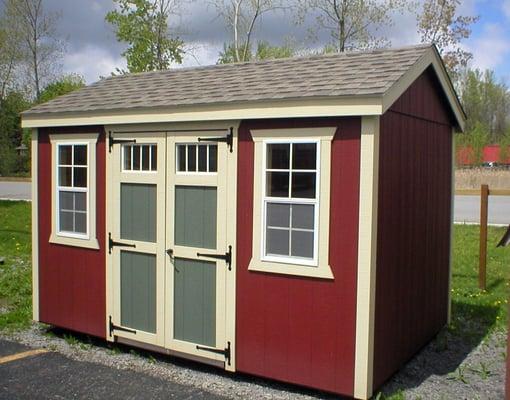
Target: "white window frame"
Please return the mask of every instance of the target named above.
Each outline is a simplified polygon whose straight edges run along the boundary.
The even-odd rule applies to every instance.
[[[122,173],[131,174],[154,174],[158,172],[156,165],[156,170],[148,169],[150,170],[133,170],[133,147],[139,146],[140,148],[145,145],[152,146],[156,146],[156,153],[157,151],[157,143],[129,143],[127,144],[121,144],[121,169]],[[131,169],[125,169],[125,148],[128,147],[131,149]],[[152,168],[152,155],[153,157],[152,148],[149,151],[149,167]],[[142,152],[140,149],[140,169],[142,164]]]
[[[331,143],[337,127],[318,128],[261,129],[251,130],[254,146],[253,238],[252,257],[248,269],[254,271],[329,279],[334,279],[329,263],[330,193]],[[294,202],[289,198],[280,198],[266,197],[266,155],[268,143],[313,143],[317,143],[317,149],[318,153],[316,169],[316,199],[298,199]],[[314,224],[314,260],[299,257],[265,256],[265,221],[266,201],[271,201],[302,204],[307,203],[316,204]]]
[[[320,152],[321,144],[319,139],[313,138],[302,138],[298,139],[267,139],[263,140],[263,160],[262,164],[263,170],[262,195],[262,222],[261,260],[266,261],[270,261],[291,264],[299,264],[313,266],[317,266],[318,258],[318,233],[319,223],[318,223],[320,204]],[[314,224],[313,231],[314,235],[313,242],[313,258],[308,258],[293,256],[266,255],[267,213],[267,203],[273,203],[307,205],[314,205]],[[313,170],[292,169],[292,144],[311,143],[316,144],[316,168]],[[293,198],[291,193],[292,187],[292,172],[305,172],[310,173],[314,172],[316,177],[315,186],[315,198]],[[289,144],[291,148],[288,170],[276,170],[267,168],[267,149],[269,144]],[[289,171],[289,197],[275,197],[267,196],[267,172]],[[289,241],[293,233],[289,232]],[[292,249],[289,242],[289,251]],[[289,224],[292,225],[292,217]],[[291,231],[291,226],[288,230]]]
[[[180,142],[175,144],[175,171],[176,175],[204,175],[206,176],[217,175],[217,171],[198,171],[198,145],[207,146],[207,157],[206,161],[207,169],[209,169],[209,158],[210,150],[209,146],[215,145],[217,148],[217,144],[208,143],[192,142]],[[179,171],[178,165],[179,161],[178,146],[186,146],[186,156],[185,160],[186,170],[188,167],[188,146],[192,145],[196,146],[196,159],[197,171]],[[218,161],[217,163],[217,170],[218,168]],[[218,152],[217,155],[218,158]]]
[[[49,242],[52,243],[85,248],[99,249],[99,244],[97,240],[96,229],[96,146],[99,133],[88,133],[86,134],[58,134],[50,135],[52,171],[52,188],[51,192],[52,200],[52,228]],[[59,146],[64,145],[87,145],[87,184],[86,188],[69,187],[61,187],[59,184]],[[59,193],[62,191],[81,192],[86,193],[86,207],[87,209],[86,234],[60,231]]]

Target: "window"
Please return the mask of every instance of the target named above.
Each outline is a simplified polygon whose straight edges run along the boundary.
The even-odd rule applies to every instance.
[[[317,167],[319,156],[319,141],[311,142],[265,142],[265,194],[263,198],[264,220],[264,259],[273,259],[278,261],[316,265],[316,222],[319,209],[318,194],[319,171]]]
[[[123,159],[122,163],[124,172],[134,171],[153,172],[157,171],[157,146],[154,144],[126,144],[122,146],[122,155]]]
[[[96,145],[98,134],[59,134],[50,136],[52,152],[52,230],[49,242],[74,246],[99,249],[96,237],[95,210],[96,200],[95,196],[96,160]]]
[[[74,235],[81,237],[87,237],[88,233],[87,224],[88,180],[88,144],[57,144],[57,151],[58,165],[57,172],[58,176],[57,193],[57,206],[58,232],[63,234]]]
[[[180,144],[176,145],[177,156],[176,159],[176,168],[177,172],[194,173],[217,173],[217,144]]]
[[[336,127],[321,128],[262,129],[250,130],[255,144],[254,156],[253,247],[249,270],[283,274],[332,279],[333,275],[329,263],[329,211],[331,143]]]

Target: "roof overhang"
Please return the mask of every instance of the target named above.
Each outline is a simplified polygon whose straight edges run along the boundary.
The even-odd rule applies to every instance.
[[[163,123],[255,119],[316,117],[373,116],[384,114],[391,106],[428,67],[432,66],[435,72],[455,118],[457,130],[463,131],[466,117],[440,56],[435,47],[431,47],[383,96],[349,96],[333,98],[315,98],[283,99],[252,102],[237,102],[218,104],[209,104],[182,106],[161,109],[139,109],[135,108],[122,110],[88,111],[63,113],[34,113],[22,114],[22,128],[29,128],[124,124]]]
[[[435,46],[431,46],[430,50],[425,53],[383,96],[382,112],[385,113],[394,103],[428,67],[432,67],[436,75],[455,119],[456,124],[455,128],[459,131],[464,131],[466,122],[466,115],[461,104],[441,57]]]

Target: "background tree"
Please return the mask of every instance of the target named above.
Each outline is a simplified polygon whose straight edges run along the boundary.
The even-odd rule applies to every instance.
[[[38,102],[43,103],[53,99],[59,96],[72,92],[81,88],[85,87],[85,81],[83,77],[79,75],[75,74],[69,74],[63,76],[57,80],[47,85],[42,91]]]
[[[471,35],[471,30],[470,26],[479,20],[479,16],[463,16],[457,15],[457,7],[461,4],[460,0],[425,0],[422,9],[417,15],[418,33],[420,34],[422,43],[434,43],[438,48],[449,71],[455,79],[461,68],[466,67],[472,58],[472,54],[460,47],[460,43]]]
[[[121,54],[127,59],[128,72],[142,72],[168,69],[172,62],[182,63],[183,48],[184,44],[182,40],[170,34],[168,22],[169,18],[178,14],[179,10],[179,0],[113,0],[119,8],[106,14],[106,20],[114,26],[117,40],[128,44],[128,49]]]
[[[296,55],[296,50],[290,42],[281,46],[273,45],[266,41],[261,41],[257,43],[257,48],[255,54],[252,54],[251,48],[247,49],[246,61],[259,61],[263,60],[287,58]],[[225,43],[224,49],[220,54],[217,64],[221,64],[234,63],[236,59],[236,53],[233,45],[227,46]]]
[[[54,78],[60,68],[59,60],[61,60],[64,48],[64,42],[58,38],[56,27],[60,15],[57,13],[49,13],[44,10],[42,0],[4,0],[5,14],[5,18],[9,23],[10,30],[21,42],[21,50],[24,64],[26,68],[26,76],[33,92],[33,96],[38,99],[41,92],[41,88]]]
[[[347,50],[372,48],[390,45],[388,39],[380,32],[380,28],[390,26],[394,23],[392,17],[395,12],[400,12],[411,5],[407,0],[298,0],[298,23],[304,23],[306,16],[311,13],[315,14],[316,23],[310,32],[315,35],[321,30],[328,32],[331,37],[330,47],[337,52],[343,52]]]
[[[281,0],[214,0],[213,4],[217,11],[218,15],[224,19],[227,25],[231,35],[231,39],[230,44],[225,46],[223,53],[220,54],[220,63],[231,62],[240,62],[252,60],[251,49],[254,31],[257,23],[265,13],[279,9],[284,9]]]
[[[0,19],[0,106],[9,90],[12,90],[16,82],[16,70],[22,58],[21,42],[17,30],[15,30],[8,19],[2,16]]]

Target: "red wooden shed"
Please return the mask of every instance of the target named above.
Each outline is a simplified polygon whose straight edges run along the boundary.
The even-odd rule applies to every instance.
[[[435,46],[423,46],[144,73],[111,77],[23,113],[23,127],[33,128],[32,144],[33,186],[33,320],[119,342],[208,363],[223,368],[363,399],[367,398],[449,321],[449,300],[452,188],[452,131],[463,129],[465,116]]]

